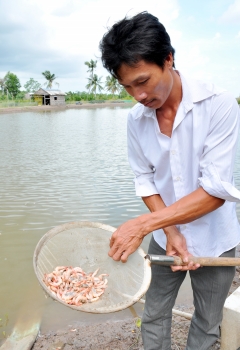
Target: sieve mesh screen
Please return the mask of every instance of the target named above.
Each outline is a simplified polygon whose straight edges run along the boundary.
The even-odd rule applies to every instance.
[[[150,260],[144,259],[145,254],[142,248],[138,248],[136,252],[129,256],[127,263],[117,262],[108,256],[109,246],[109,240],[112,234],[116,229],[113,227],[99,223],[89,222],[84,221],[67,223],[56,227],[47,232],[38,243],[34,252],[33,262],[34,270],[39,282],[47,294],[61,303],[76,310],[95,313],[106,313],[118,311],[127,308],[139,300],[146,292],[149,286],[151,278]],[[44,274],[52,272],[56,266],[70,266],[74,267],[79,266],[87,273],[93,272],[100,267],[98,274],[107,273],[108,285],[104,293],[97,302],[90,303],[86,303],[80,306],[70,305],[59,299],[47,287],[43,281]]]

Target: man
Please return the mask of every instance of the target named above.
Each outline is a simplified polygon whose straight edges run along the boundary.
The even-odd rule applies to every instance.
[[[118,261],[126,262],[129,255],[137,249],[146,235],[153,231],[153,237],[148,248],[151,254],[179,255],[187,265],[174,267],[152,266],[152,281],[146,296],[145,308],[142,320],[142,336],[145,350],[171,350],[171,325],[172,309],[180,286],[188,269],[190,274],[193,290],[195,311],[191,323],[186,350],[206,350],[218,339],[223,306],[233,279],[235,271],[234,267],[201,267],[191,261],[191,256],[219,256],[234,257],[235,249],[240,240],[240,232],[235,210],[235,202],[240,201],[240,194],[233,184],[233,171],[239,128],[239,108],[234,97],[213,85],[185,78],[181,73],[174,69],[174,51],[169,37],[163,25],[153,15],[143,12],[129,19],[126,18],[114,25],[104,36],[100,44],[103,65],[139,103],[132,108],[128,120],[128,147],[129,161],[135,175],[136,194],[141,197],[151,213],[142,215],[123,224],[114,233],[111,238],[109,256]]]

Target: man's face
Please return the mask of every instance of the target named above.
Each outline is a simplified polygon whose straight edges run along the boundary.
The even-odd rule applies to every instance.
[[[167,100],[172,90],[173,85],[172,64],[172,60],[170,56],[165,62],[164,70],[154,63],[150,63],[143,60],[139,61],[134,67],[129,66],[123,63],[118,71],[119,80],[118,78],[120,84],[123,85],[127,92],[132,96],[139,102],[148,107],[156,109],[162,107]]]

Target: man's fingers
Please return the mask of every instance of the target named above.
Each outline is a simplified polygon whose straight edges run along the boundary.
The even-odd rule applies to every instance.
[[[130,255],[135,252],[135,249],[134,249],[130,247],[130,248],[123,252],[121,256],[121,261],[124,263],[126,263],[128,259],[129,255]]]
[[[180,256],[184,264],[185,262],[185,264],[189,263],[189,254],[187,250],[183,250],[179,249],[178,252],[178,254],[176,255]]]
[[[193,267],[192,265],[191,270],[196,270],[202,266],[199,264],[193,264]]]
[[[108,255],[114,259],[114,260],[120,260],[120,258],[118,259],[119,251],[118,253],[119,247],[115,244],[114,243],[114,238],[112,243],[112,245],[110,241],[110,249],[108,253]],[[120,255],[121,257],[121,254]]]
[[[116,230],[112,235],[110,239],[109,245],[111,249],[113,245],[115,240],[115,236],[117,236],[115,234]]]
[[[181,266],[171,266],[171,270],[174,272],[179,271],[183,271],[183,267]]]
[[[112,259],[116,261],[120,261],[121,259],[121,262],[126,263],[128,259],[129,255],[130,255],[136,250],[134,249],[130,248],[125,251],[123,251],[115,249],[111,249],[108,254]]]
[[[120,261],[120,259],[123,263],[127,262],[128,256],[132,253],[127,252],[129,251],[124,251],[122,252],[119,250],[117,251],[112,255],[108,255],[113,258],[112,259],[116,261]]]
[[[180,266],[171,266],[171,270],[174,272],[179,271],[186,271],[193,270],[193,271],[198,269],[198,268],[202,266],[199,264],[194,264],[191,260],[188,265]]]
[[[122,249],[122,248],[115,245],[109,250],[108,254],[113,260],[118,261],[126,262],[128,257],[134,250],[127,249],[129,250],[126,251]]]
[[[133,253],[139,246],[142,242],[143,238],[139,232],[139,224],[137,219],[133,219],[119,227],[112,235],[109,242],[110,249],[108,254],[112,259],[117,261],[121,260],[122,262],[126,262],[129,255]]]

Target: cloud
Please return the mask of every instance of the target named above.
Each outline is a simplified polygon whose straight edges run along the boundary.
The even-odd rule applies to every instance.
[[[214,39],[217,39],[221,37],[221,34],[218,32],[217,32],[214,37]]]
[[[4,76],[7,71],[11,71],[19,76],[22,86],[31,77],[43,84],[44,79],[41,73],[47,70],[55,74],[62,90],[67,91],[85,90],[88,74],[84,62],[93,59],[97,59],[100,55],[98,47],[102,36],[111,25],[125,16],[131,16],[142,11],[148,11],[160,19],[170,35],[172,43],[176,51],[176,65],[179,70],[187,72],[191,76],[212,80],[220,85],[231,89],[239,95],[238,81],[237,77],[240,73],[238,58],[240,54],[239,40],[240,36],[239,27],[240,20],[239,13],[240,0],[229,0],[232,4],[228,7],[221,2],[227,11],[221,17],[222,23],[218,22],[214,4],[211,0],[208,8],[208,12],[201,11],[188,0],[184,3],[178,0],[150,0],[143,2],[136,0],[122,0],[118,2],[106,0],[8,0],[0,2],[0,78]],[[104,78],[107,74],[99,59],[96,73]],[[231,66],[235,68],[235,79],[232,74],[229,80],[229,57],[231,57]],[[224,21],[230,24],[223,26]],[[214,9],[211,13],[209,6]]]
[[[188,22],[196,22],[196,18],[195,17],[191,15],[191,17],[190,15],[187,19]]]
[[[209,61],[210,60],[209,56],[205,54],[203,50],[201,49],[201,45],[196,44],[188,48],[187,55],[187,60],[184,53],[184,51],[180,52],[179,56],[180,62],[179,61],[180,65],[183,69],[188,69],[190,66],[192,70],[198,71],[202,72],[201,71]]]
[[[223,14],[220,18],[220,19],[222,22],[233,23],[239,24],[240,22],[240,0],[235,0],[228,8]]]
[[[10,0],[0,2],[0,57],[1,75],[5,75],[9,69],[23,79],[22,86],[31,76],[41,82],[42,77],[41,72],[48,69],[59,77],[60,88],[68,90],[85,89],[87,73],[84,64],[86,60],[94,59],[100,56],[98,48],[99,42],[109,26],[127,15],[131,16],[145,10],[159,17],[163,24],[168,27],[179,15],[179,7],[178,0],[149,0],[147,4],[134,0],[123,0],[117,3],[110,0],[27,0]],[[101,75],[106,74],[99,61],[97,74]]]

